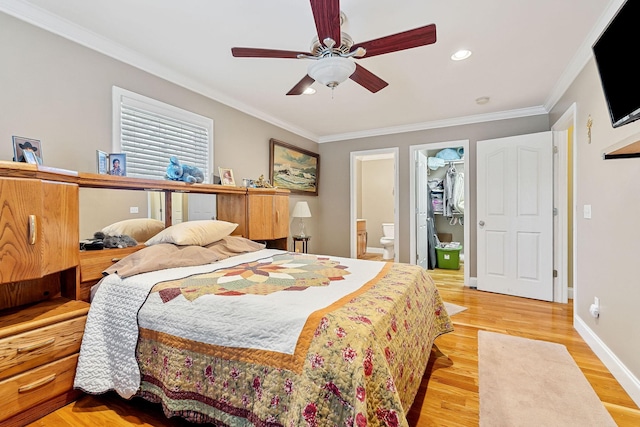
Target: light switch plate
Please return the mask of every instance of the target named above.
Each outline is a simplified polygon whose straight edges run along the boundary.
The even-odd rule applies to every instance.
[[[584,205],[583,208],[583,217],[586,219],[591,219],[592,216],[591,205]]]

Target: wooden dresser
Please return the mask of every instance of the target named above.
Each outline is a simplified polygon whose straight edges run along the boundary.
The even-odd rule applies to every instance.
[[[77,301],[78,229],[78,184],[74,182],[77,177],[76,173],[43,168],[39,172],[31,165],[11,164],[11,170],[0,169],[0,400],[0,426],[24,425],[75,399],[78,393],[73,391],[73,381],[79,349],[89,306],[87,302]]]
[[[58,298],[33,305],[7,311],[0,318],[0,403],[0,426],[20,426],[33,421],[50,412],[76,399],[82,392],[73,390],[73,384],[79,351],[89,306],[86,302],[71,300],[64,298]]]

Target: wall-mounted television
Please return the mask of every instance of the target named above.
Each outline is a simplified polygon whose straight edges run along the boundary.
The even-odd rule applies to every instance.
[[[640,119],[640,71],[636,65],[637,57],[637,37],[640,15],[640,0],[628,0],[622,6],[592,47],[609,112],[612,124],[615,128]]]

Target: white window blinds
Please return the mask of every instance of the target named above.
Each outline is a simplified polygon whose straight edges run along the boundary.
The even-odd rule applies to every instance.
[[[126,162],[127,176],[155,179],[164,179],[167,165],[171,156],[177,156],[180,163],[196,166],[204,172],[205,182],[210,182],[210,170],[213,163],[213,120],[114,86],[113,91],[114,115],[114,149],[127,154]]]

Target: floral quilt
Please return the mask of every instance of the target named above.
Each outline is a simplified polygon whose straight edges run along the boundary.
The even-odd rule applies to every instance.
[[[436,288],[426,271],[418,266],[301,254],[280,253],[272,256],[156,284],[139,314],[140,329],[136,354],[141,375],[140,396],[161,403],[167,416],[180,416],[195,422],[210,422],[217,426],[407,426],[406,415],[418,390],[435,338],[453,329]],[[204,319],[220,321],[219,329],[203,331]],[[173,317],[166,312],[175,304],[182,313]],[[155,318],[163,320],[172,327],[155,327]],[[306,300],[313,311],[300,310]]]

